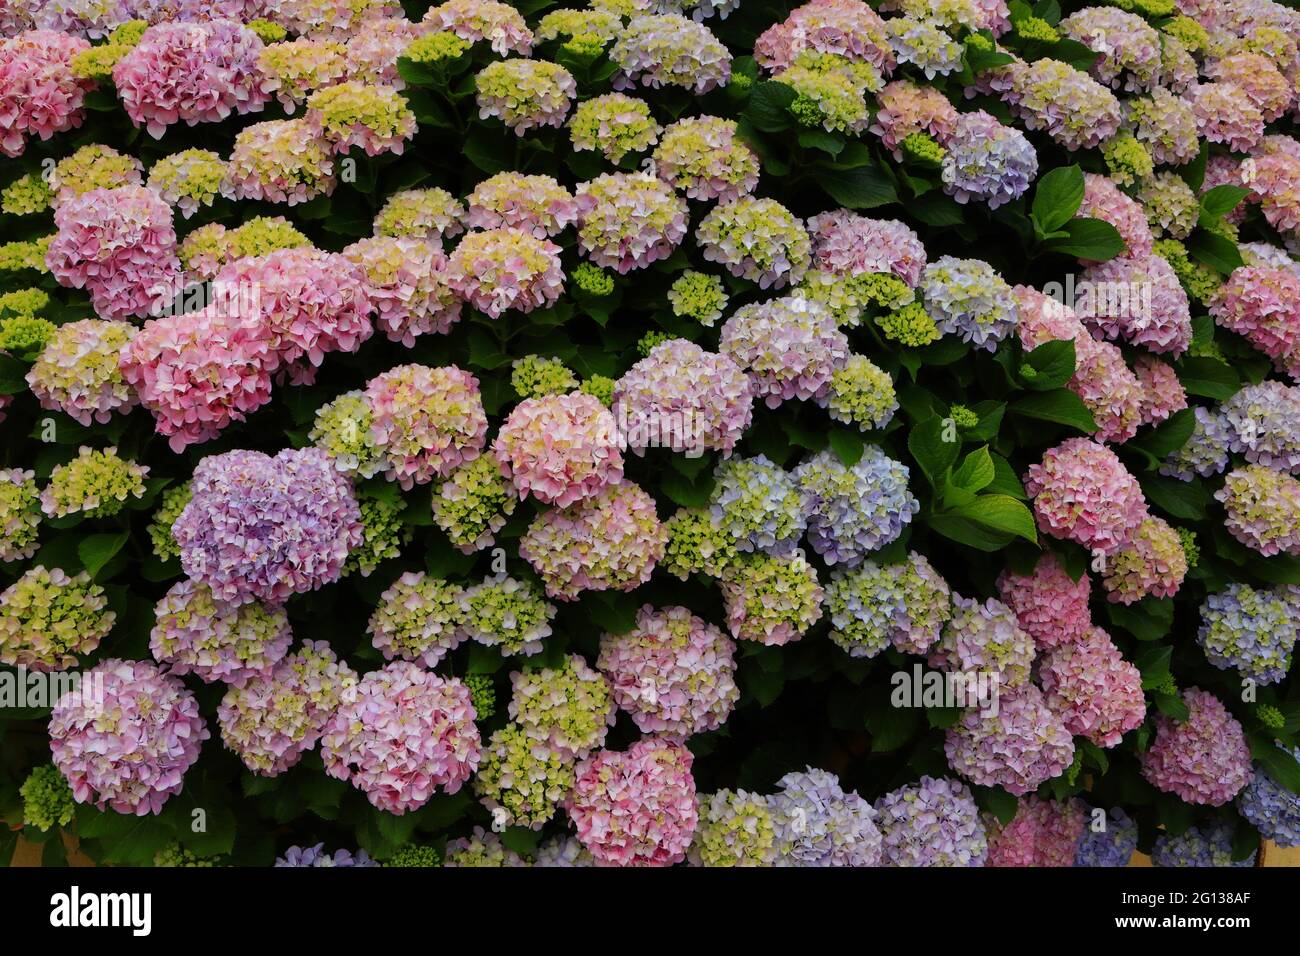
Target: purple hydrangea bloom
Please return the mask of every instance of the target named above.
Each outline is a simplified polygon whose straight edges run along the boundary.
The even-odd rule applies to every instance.
[[[879,825],[883,832],[884,863],[894,866],[929,867],[983,866],[988,852],[987,834],[969,788],[954,779],[922,776],[917,783],[885,794],[875,803]]]
[[[844,793],[835,774],[809,767],[805,772],[791,772],[780,779],[779,792],[771,797],[779,852],[777,865],[800,867],[871,866],[880,864],[882,851],[882,836],[875,823],[876,812],[869,802],[854,792]]]
[[[1254,777],[1237,799],[1237,807],[1240,813],[1258,829],[1263,837],[1284,848],[1300,846],[1300,796],[1280,784],[1260,766],[1256,764]],[[1291,756],[1300,762],[1300,748],[1291,751]]]
[[[172,527],[186,574],[210,587],[214,597],[236,605],[255,600],[280,605],[293,594],[313,590],[339,579],[349,551],[361,543],[363,531],[359,507],[348,480],[337,472],[325,451],[314,448],[282,451],[273,458],[259,452],[239,450],[205,458],[195,470],[192,484],[193,496]]]
[[[827,563],[854,567],[862,563],[868,554],[897,539],[921,506],[908,488],[909,468],[886,455],[877,445],[867,445],[860,460],[851,467],[844,465],[836,455],[828,451],[819,453],[795,469],[794,478],[799,482],[810,545]]]
[[[957,334],[965,341],[992,352],[1016,325],[1018,314],[1017,304],[1011,288],[988,263],[975,259],[960,259],[950,256],[944,256],[926,266],[921,283],[927,313],[934,319],[939,330],[945,334]]]
[[[1220,413],[1228,429],[1230,450],[1242,454],[1248,461],[1280,470],[1300,473],[1300,386],[1288,386],[1280,382],[1271,380],[1245,387],[1221,404]]]
[[[293,846],[288,849],[283,857],[276,858],[274,868],[291,867],[376,867],[380,865],[369,857],[365,850],[359,850],[354,854],[346,849],[341,849],[332,854],[325,853],[323,842],[310,847]]]
[[[1230,824],[1221,821],[1202,826],[1192,826],[1182,834],[1175,836],[1163,832],[1157,839],[1151,855],[1153,865],[1159,867],[1253,867],[1257,853],[1252,852],[1246,860],[1233,861],[1233,830]]]
[[[1127,866],[1137,848],[1138,832],[1135,822],[1120,807],[1107,811],[1104,829],[1094,831],[1091,814],[1076,851],[1075,866],[1086,867],[1120,867]]]
[[[955,130],[947,141],[941,171],[945,192],[963,204],[971,200],[985,201],[992,210],[1022,195],[1036,176],[1038,167],[1036,152],[1023,133],[1005,125],[983,110],[959,115]]]

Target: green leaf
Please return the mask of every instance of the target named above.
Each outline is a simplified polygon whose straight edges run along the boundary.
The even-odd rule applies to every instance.
[[[754,85],[747,105],[742,115],[757,130],[768,133],[778,133],[789,129],[793,121],[788,109],[797,97],[794,89],[782,83],[771,81],[763,81]]]
[[[897,202],[898,198],[893,183],[880,167],[873,164],[847,169],[836,168],[828,164],[818,163],[813,166],[816,181],[835,202],[850,209],[860,210],[873,208]]]
[[[1107,604],[1107,613],[1112,623],[1134,635],[1139,641],[1156,641],[1170,632],[1173,620],[1173,602],[1168,599],[1158,599],[1148,598],[1131,605]]]
[[[1249,741],[1252,755],[1265,769],[1274,780],[1295,794],[1300,794],[1300,767],[1290,753],[1268,740],[1253,736]]]
[[[1015,796],[1000,788],[990,788],[976,787],[976,799],[981,808],[993,814],[1002,825],[1009,824],[1014,818],[1018,810],[1019,802]]]
[[[797,134],[797,141],[803,148],[817,149],[836,158],[842,152],[846,144],[843,138],[822,129],[804,129]]]
[[[1196,421],[1194,411],[1190,408],[1185,408],[1174,414],[1144,437],[1135,443],[1156,458],[1163,458],[1182,448],[1194,432]]]
[[[887,696],[868,711],[866,725],[872,736],[872,752],[887,752],[897,749],[909,741],[920,728],[921,717],[920,713],[921,707],[894,707]]]
[[[1191,258],[1209,267],[1226,276],[1244,263],[1236,244],[1224,237],[1199,228],[1186,240],[1185,244]]]
[[[1073,427],[1085,433],[1091,433],[1098,427],[1091,412],[1074,392],[1061,388],[1049,391],[1043,392],[1015,401],[1009,406],[1009,410],[1026,417],[1053,422]]]
[[[985,552],[996,552],[1008,546],[1014,539],[1014,535],[991,530],[953,513],[941,513],[931,515],[924,520],[936,532],[950,539]]]
[[[1141,685],[1144,690],[1150,690],[1164,685],[1171,674],[1170,667],[1172,656],[1172,647],[1165,645],[1160,645],[1148,649],[1136,659],[1135,664],[1142,676],[1142,681]]]
[[[908,436],[908,449],[934,488],[940,488],[949,468],[956,462],[960,444],[959,439],[947,440],[944,420],[936,416],[913,426]]]
[[[1187,357],[1180,362],[1178,372],[1179,380],[1189,394],[1220,400],[1229,398],[1241,389],[1241,379],[1234,369],[1220,360],[1207,357]]]
[[[1198,482],[1183,482],[1173,478],[1152,475],[1140,479],[1143,492],[1150,502],[1173,517],[1191,521],[1199,521],[1205,519],[1210,500],[1210,494],[1206,487]]]
[[[103,568],[125,545],[129,538],[129,532],[124,531],[119,533],[106,533],[89,535],[80,541],[77,549],[79,558],[86,570],[94,578]]]
[[[987,444],[968,454],[949,480],[949,484],[973,493],[983,490],[994,479],[996,472]]]
[[[1083,174],[1078,164],[1054,169],[1046,173],[1038,179],[1032,206],[1032,214],[1044,234],[1060,230],[1075,216],[1083,199],[1085,182]]]
[[[832,427],[829,436],[829,444],[842,463],[849,467],[856,465],[864,453],[865,443],[860,432],[852,429]]]
[[[1203,223],[1206,217],[1217,220],[1228,214],[1239,205],[1242,200],[1250,194],[1250,190],[1240,186],[1228,184],[1224,184],[1213,187],[1200,198],[1201,219]]]
[[[1020,537],[1037,544],[1037,533],[1033,515],[1024,503],[1009,496],[997,494],[986,494],[978,496],[972,503],[954,509],[953,513],[986,528]]]
[[[1067,235],[1049,240],[1043,245],[1047,250],[1101,263],[1125,252],[1125,244],[1117,229],[1109,223],[1099,219],[1089,218],[1076,218],[1065,224],[1063,230]]]
[[[994,479],[985,487],[985,491],[1009,496],[1024,501],[1028,496],[1018,475],[1007,459],[995,453],[991,457],[995,470]]]
[[[1067,384],[1073,376],[1076,368],[1076,353],[1074,340],[1049,340],[1027,354],[1019,373],[1025,387],[1038,392],[1059,388]]]
[[[714,481],[711,473],[707,473],[691,478],[674,471],[669,471],[663,475],[661,487],[664,493],[675,503],[681,506],[690,508],[701,507],[708,504],[714,487]]]

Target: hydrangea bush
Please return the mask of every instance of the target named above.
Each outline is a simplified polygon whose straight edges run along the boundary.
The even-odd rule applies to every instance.
[[[0,20],[0,679],[71,677],[80,690],[18,707],[0,684],[0,861],[22,837],[62,863],[66,836],[104,864],[303,866],[1117,866],[1141,849],[1163,866],[1247,863],[1264,840],[1300,844],[1300,686],[1290,680],[1300,604],[1300,13],[1278,1],[589,0],[173,4],[15,0]],[[957,677],[991,681],[974,699],[958,694]]]

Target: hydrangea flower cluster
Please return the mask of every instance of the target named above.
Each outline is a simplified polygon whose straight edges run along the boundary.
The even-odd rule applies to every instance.
[[[944,748],[950,766],[959,774],[978,786],[1000,786],[1017,796],[1030,793],[1043,783],[1062,774],[1074,760],[1074,743],[1061,718],[1050,709],[1042,692],[1034,684],[1026,683],[1017,688],[999,692],[995,714],[976,708],[967,709],[954,727],[947,731]]]
[[[481,744],[467,687],[456,678],[441,678],[407,661],[395,661],[361,679],[328,720],[321,738],[321,753],[327,774],[352,783],[378,808],[399,815],[425,805],[438,788],[453,794],[473,775],[481,758]]]
[[[35,565],[0,593],[0,664],[41,671],[64,670],[78,665],[78,655],[92,653],[113,628],[117,614],[110,609],[104,589],[93,583],[89,574],[84,571],[72,577],[61,569]]]
[[[1293,648],[1300,635],[1300,589],[1293,585],[1282,585],[1272,588],[1257,588],[1242,582],[1231,582],[1221,590],[1208,595],[1199,610],[1200,622],[1197,639],[1210,663],[1222,669],[1234,668],[1244,677],[1265,685],[1280,682],[1290,670]]]
[[[577,763],[573,790],[565,806],[576,828],[579,839],[600,864],[624,866],[664,866],[684,861],[699,821],[691,753],[679,743],[651,736],[640,739],[624,752],[601,750]]]
[[[1047,552],[1037,562],[1029,574],[1021,575],[1007,569],[1000,574],[997,583],[1000,598],[1015,614],[1020,627],[1032,636],[1038,648],[1044,650],[1078,641],[1088,633],[1091,623],[1088,604],[1092,585],[1087,573],[1074,580],[1053,553]]]
[[[808,539],[812,548],[828,565],[842,564],[851,567],[861,563],[868,554],[896,540],[921,506],[908,487],[909,471],[906,466],[890,458],[877,445],[868,445],[855,465],[846,467],[833,452],[821,452],[799,465],[792,474],[799,487],[803,516],[807,523]]]
[[[1113,451],[1085,438],[1072,438],[1049,450],[1040,463],[1030,466],[1025,477],[1025,488],[1032,497],[1039,528],[1049,535],[1107,554],[1112,554],[1130,540],[1147,515],[1147,505],[1139,485]]]
[[[1075,801],[1061,802],[1030,796],[1019,801],[1015,817],[1003,827],[994,820],[988,820],[989,848],[986,865],[997,867],[1022,867],[1026,866],[1057,867],[1071,866],[1075,858],[1076,848],[1084,829],[1085,821],[1081,806]]]
[[[988,852],[988,838],[977,807],[969,790],[965,785],[953,779],[922,776],[917,783],[887,793],[876,801],[877,824],[882,834],[883,862],[889,866],[940,867],[983,866]]]
[[[1263,836],[1284,848],[1300,845],[1300,801],[1295,794],[1280,784],[1264,769],[1257,765],[1252,779],[1237,799],[1237,806],[1243,817],[1259,829]],[[1300,757],[1293,749],[1290,754],[1294,759]]]
[[[939,668],[966,673],[983,672],[996,676],[1000,686],[1011,688],[1026,683],[1036,651],[1033,639],[1019,627],[1015,614],[1001,602],[991,598],[983,603],[953,594],[951,616],[945,624],[939,641],[931,650],[929,663]]]
[[[1055,647],[1043,656],[1038,675],[1049,707],[1063,718],[1067,729],[1101,747],[1114,747],[1121,741],[1123,734],[1139,726],[1147,714],[1141,674],[1136,667],[1125,659],[1104,630],[1091,626],[1080,639]]]
[[[795,771],[787,774],[778,781],[778,792],[769,799],[775,819],[778,853],[777,866],[828,867],[880,865],[883,853],[883,838],[877,822],[877,812],[870,802],[856,793],[844,791],[835,775],[824,770],[809,767],[806,771]]]
[[[1106,812],[1103,819],[1099,821],[1091,814],[1078,845],[1073,866],[1084,867],[1122,867],[1128,865],[1137,849],[1138,839],[1138,829],[1135,823],[1122,808],[1115,807]]]
[[[349,551],[361,542],[360,512],[350,485],[338,474],[322,451],[310,449],[286,450],[273,457],[250,451],[236,451],[204,458],[194,470],[192,498],[172,526],[181,562],[189,577],[208,585],[217,599],[237,604],[258,600],[273,604],[283,603],[291,594],[306,592],[338,579]]]
[[[714,472],[714,486],[710,501],[710,514],[715,527],[732,540],[736,549],[742,552],[765,552],[778,555],[791,553],[807,528],[798,477],[786,472],[762,454],[752,458],[736,458],[720,463]]]
[[[740,695],[735,680],[735,644],[718,629],[678,605],[659,610],[647,604],[637,614],[636,627],[622,635],[603,634],[596,667],[608,678],[616,704],[630,715],[642,733],[658,733],[682,738],[721,727]]]
[[[375,648],[381,652],[386,660],[397,659],[421,663],[430,668],[437,666],[444,656],[465,640],[464,616],[461,606],[462,588],[419,572],[405,572],[381,594],[379,603],[370,618],[367,628]]]
[[[195,699],[179,680],[149,662],[105,659],[83,676],[93,687],[102,682],[103,702],[95,701],[94,695],[71,691],[54,704],[49,726],[54,764],[69,783],[77,802],[137,817],[159,813],[169,798],[182,790],[185,773],[198,758],[201,745],[210,735]]]
[[[761,397],[770,409],[789,399],[821,399],[829,393],[833,375],[849,358],[848,338],[837,328],[833,314],[823,305],[802,297],[786,297],[742,306],[722,326],[719,349],[749,374],[756,397]]]
[[[135,337],[136,331],[128,322],[83,319],[59,326],[53,330],[26,376],[28,384],[43,408],[64,412],[83,425],[89,426],[92,422],[107,423],[114,413],[129,411],[136,404],[136,396],[126,381],[118,361],[121,351]]]
[[[530,583],[499,574],[463,591],[460,602],[465,633],[483,645],[499,647],[503,656],[536,654],[542,650],[542,641],[552,633],[550,623],[557,612],[555,607],[547,602],[537,588]]]
[[[826,587],[825,603],[831,622],[830,638],[852,657],[874,657],[891,646],[904,653],[924,654],[940,638],[942,629],[952,614],[950,591],[947,584],[923,556],[912,551],[904,564],[879,566],[869,560],[856,569],[836,572]]]
[[[800,550],[785,557],[758,555],[740,558],[726,569],[721,585],[730,630],[735,639],[756,641],[765,645],[781,645],[798,640],[821,618],[824,593],[818,581],[816,571]]]
[[[1163,714],[1156,717],[1156,734],[1150,745],[1140,756],[1142,774],[1156,789],[1174,794],[1187,803],[1217,806],[1225,804],[1240,792],[1252,778],[1251,759],[1243,728],[1216,696],[1198,688],[1190,688],[1182,692],[1181,698],[1189,713],[1186,720],[1179,722]]]
[[[170,589],[155,609],[155,624],[150,635],[150,650],[156,660],[169,666],[171,673],[182,675],[193,673],[208,683],[222,681],[231,686],[240,686],[253,676],[265,676],[287,653],[293,637],[287,616],[282,609],[265,607],[256,603],[233,605],[217,600],[206,585],[183,579]]]
[[[23,469],[0,469],[0,561],[9,562],[26,560],[36,555],[41,519],[40,498],[33,471]]]
[[[1243,860],[1235,860],[1232,825],[1219,820],[1204,827],[1192,826],[1182,833],[1176,836],[1168,832],[1161,833],[1153,847],[1151,857],[1153,865],[1161,867],[1249,867],[1254,865],[1255,852]]]
[[[623,476],[623,463],[614,417],[599,400],[580,391],[563,395],[551,395],[526,399],[513,410],[501,427],[492,450],[502,471],[521,498],[532,496],[545,503],[565,507],[592,497],[607,487],[619,483]]]
[[[304,754],[316,745],[330,717],[345,698],[352,696],[359,677],[346,663],[339,661],[330,646],[323,642],[307,640],[300,649],[282,660],[267,674],[253,676],[245,684],[228,688],[217,710],[223,744],[236,754],[252,773],[269,777],[277,776],[296,764]]]
[[[538,741],[576,760],[603,746],[609,727],[614,726],[616,709],[611,689],[605,677],[590,667],[579,655],[568,655],[559,666],[511,673],[512,696],[507,715]]]

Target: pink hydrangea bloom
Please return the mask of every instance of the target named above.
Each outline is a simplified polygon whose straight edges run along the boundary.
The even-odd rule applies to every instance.
[[[487,424],[477,378],[455,366],[433,368],[414,364],[396,367],[370,381],[364,393],[372,414],[370,441],[378,449],[389,481],[398,481],[405,490],[447,475],[461,465],[476,459],[485,447]]]
[[[468,688],[457,678],[442,678],[407,661],[395,661],[363,678],[330,719],[321,738],[321,753],[328,775],[347,781],[365,793],[373,806],[397,815],[423,807],[439,788],[455,794],[477,769],[482,747]]]
[[[914,288],[919,283],[927,261],[927,253],[917,234],[909,227],[897,220],[874,220],[842,208],[811,217],[806,224],[812,243],[812,261],[815,268],[839,275],[855,276],[870,273],[893,274]]]
[[[234,199],[262,200],[293,205],[307,202],[321,195],[330,196],[338,183],[331,147],[305,118],[291,120],[271,120],[248,126],[237,135],[229,161],[222,193]]]
[[[1246,152],[1261,141],[1265,131],[1264,116],[1245,89],[1235,83],[1227,82],[1197,83],[1186,94],[1197,122],[1198,131],[1202,137],[1212,143],[1222,144],[1235,153]]]
[[[832,312],[818,302],[795,296],[742,306],[722,327],[719,351],[749,373],[755,394],[762,397],[770,409],[791,398],[819,399],[828,393],[833,373],[847,362],[849,351],[847,336],[837,328]]]
[[[695,782],[691,774],[693,755],[679,743],[648,736],[636,742],[625,752],[600,750],[578,763],[574,787],[566,806],[581,841],[600,864],[615,866],[666,866],[684,861],[698,822]]]
[[[770,27],[754,42],[754,55],[760,66],[773,73],[787,69],[803,51],[840,55],[851,60],[869,63],[885,75],[894,68],[895,62],[883,19],[869,6],[860,0],[813,0],[794,9],[785,20]]]
[[[128,116],[136,126],[142,126],[156,139],[161,138],[167,127],[181,120],[190,125],[222,121],[232,114],[260,111],[271,96],[258,62],[264,44],[248,27],[227,21],[197,23],[168,23],[149,27],[137,45],[113,67],[113,81]]]
[[[1029,351],[1051,340],[1071,340],[1075,343],[1076,361],[1075,372],[1067,386],[1078,395],[1093,415],[1097,425],[1095,435],[1100,441],[1121,443],[1133,437],[1141,423],[1143,388],[1137,377],[1128,366],[1120,349],[1112,344],[1095,339],[1082,324],[1073,308],[1027,286],[1017,286],[1013,289],[1019,308],[1019,320],[1016,327],[1022,346]]]
[[[90,319],[84,319],[59,326],[27,373],[26,380],[42,408],[62,411],[83,425],[108,423],[114,413],[127,413],[136,403],[135,393],[119,370],[118,355],[124,347],[128,347],[137,330],[130,323]]]
[[[1025,488],[1031,496],[1040,529],[1053,537],[1074,541],[1088,549],[1110,554],[1130,539],[1147,513],[1147,505],[1137,481],[1113,452],[1088,438],[1071,438],[1048,450],[1039,464],[1031,465],[1025,477]]]
[[[937,89],[927,86],[919,86],[907,80],[897,80],[886,85],[877,95],[878,111],[870,131],[880,137],[883,145],[892,152],[896,161],[903,162],[903,155],[899,145],[911,133],[924,133],[931,136],[941,145],[947,143],[955,132],[958,113],[946,96]]]
[[[237,755],[250,771],[261,776],[274,777],[286,771],[317,743],[328,721],[346,694],[354,691],[359,676],[344,662],[340,662],[327,643],[307,640],[300,649],[277,664],[269,675],[256,675],[241,686],[229,688],[219,705],[217,713],[223,741],[226,747]]]
[[[214,280],[212,294],[216,300],[234,304],[250,313],[250,320],[259,324],[280,367],[298,363],[295,374],[310,381],[311,370],[320,365],[327,351],[355,352],[372,333],[368,284],[363,270],[344,255],[304,247],[278,250],[263,256],[241,258],[221,269]]]
[[[70,66],[72,58],[90,46],[84,39],[54,30],[30,30],[0,42],[0,154],[11,157],[23,155],[28,137],[38,136],[42,141],[79,126],[84,118],[84,97],[95,86],[91,81],[75,77]]]
[[[750,379],[729,356],[708,352],[685,339],[673,339],[656,346],[646,358],[636,363],[615,385],[612,408],[626,445],[641,454],[649,446],[667,447],[693,457],[713,449],[728,457],[751,423],[753,392]]]
[[[139,816],[159,813],[169,798],[182,790],[184,774],[198,758],[201,745],[210,735],[195,699],[178,678],[167,674],[151,662],[105,659],[84,675],[84,688],[96,687],[102,680],[102,701],[81,689],[67,693],[54,705],[49,724],[53,762],[67,780],[78,803],[94,802],[98,809]]]
[[[1143,424],[1157,424],[1167,419],[1175,413],[1188,407],[1186,393],[1173,367],[1167,363],[1153,357],[1143,355],[1136,360],[1134,370],[1143,390],[1141,410]]]
[[[1251,756],[1242,726],[1216,696],[1197,687],[1183,690],[1182,699],[1190,714],[1183,722],[1162,714],[1155,717],[1156,734],[1150,745],[1139,757],[1142,774],[1157,789],[1177,796],[1186,803],[1217,806],[1227,803],[1249,783],[1253,775]]]
[[[359,508],[348,481],[336,471],[324,451],[311,447],[299,450],[284,450],[273,458],[256,451],[234,451],[206,458],[195,468],[191,485],[194,495],[172,526],[182,566],[189,576],[208,585],[216,598],[236,604],[257,600],[280,605],[293,594],[310,591],[337,580],[350,550],[360,544],[363,535]]]
[[[1295,377],[1300,376],[1300,275],[1288,268],[1261,265],[1240,267],[1233,271],[1208,304],[1211,313],[1219,325],[1246,338],[1251,344],[1290,372]]]
[[[155,306],[171,303],[180,271],[171,209],[154,191],[138,186],[126,186],[114,189],[94,189],[61,203],[54,217],[58,233],[51,242],[45,262],[61,285],[86,289],[100,318],[117,319],[145,316]]]
[[[1083,573],[1076,582],[1069,575],[1053,553],[1045,552],[1029,575],[1017,575],[1009,569],[1003,570],[996,581],[1001,600],[1014,611],[1021,627],[1033,637],[1040,651],[1075,642],[1084,636],[1091,625],[1088,603],[1091,587],[1088,575]]]
[[[564,289],[564,274],[560,259],[560,246],[518,229],[500,228],[466,235],[451,254],[448,265],[452,288],[471,306],[496,319],[511,308],[526,313],[553,305]]]
[[[1107,177],[1092,173],[1085,173],[1085,194],[1076,216],[1101,219],[1115,226],[1127,246],[1127,256],[1140,259],[1151,255],[1154,239],[1145,212],[1139,203],[1125,194]]]
[[[1148,596],[1169,597],[1177,593],[1188,570],[1187,560],[1179,535],[1166,521],[1149,515],[1140,524],[1130,539],[1108,557],[1103,576],[1103,584],[1108,600],[1114,603],[1130,604]]]
[[[1108,339],[1119,338],[1157,353],[1180,354],[1188,348],[1192,335],[1190,304],[1186,293],[1169,263],[1159,255],[1149,255],[1143,258],[1119,257],[1086,269],[1083,277],[1089,293],[1078,304],[1079,317],[1089,327]]]
[[[1041,691],[1034,684],[1026,683],[1016,688],[1004,690],[998,695],[996,714],[977,706],[967,709],[956,725],[946,732],[945,753],[952,769],[973,783],[982,786],[1000,786],[1017,796],[1030,793],[1043,783],[1063,773],[1072,763],[1075,749],[1071,735],[1060,718],[1049,709]]]
[[[1141,674],[1133,664],[1125,660],[1104,630],[1090,626],[1081,639],[1052,649],[1041,660],[1039,674],[1048,707],[1060,716],[1071,733],[1082,736],[1101,747],[1113,747],[1120,743],[1125,733],[1141,725],[1147,713]]]
[[[493,449],[503,474],[510,479],[521,499],[531,495],[548,504],[564,507],[596,494],[609,485],[621,482],[623,475],[623,462],[615,420],[609,410],[595,397],[580,392],[562,395],[549,395],[526,399],[515,408],[501,427]]]
[[[171,672],[178,675],[193,673],[208,683],[223,681],[232,686],[240,686],[252,677],[266,675],[288,652],[292,637],[287,615],[280,608],[265,608],[256,603],[232,605],[215,598],[207,585],[186,579],[172,586],[155,608],[155,625],[150,634],[150,650],[156,660],[169,666]]]
[[[409,348],[414,346],[416,337],[427,334],[446,334],[461,317],[461,302],[451,288],[446,258],[437,243],[415,238],[376,237],[357,241],[344,249],[342,254],[363,269],[370,304],[376,309],[375,322],[388,338]]]
[[[147,321],[119,358],[123,378],[136,392],[142,405],[154,415],[158,433],[167,437],[172,450],[179,453],[188,445],[214,439],[231,421],[240,421],[270,400],[273,370],[278,365],[262,326],[246,317],[228,315],[215,303],[200,311]]]
[[[603,634],[596,667],[609,679],[614,699],[643,733],[661,733],[681,738],[717,729],[726,720],[740,695],[735,680],[735,644],[721,630],[697,617],[684,607],[674,606],[658,610],[648,604],[638,611],[635,628],[621,635]]]
[[[547,511],[535,518],[520,543],[519,552],[542,578],[548,595],[559,600],[574,600],[582,590],[632,590],[646,582],[664,553],[667,535],[657,516],[653,499],[637,485],[625,481],[604,487],[598,493],[567,508]]]
[[[1078,800],[1062,802],[1030,796],[1020,799],[1014,819],[1003,827],[990,815],[983,815],[990,843],[985,865],[992,867],[1069,867],[1074,865],[1077,844],[1083,835],[1087,821],[1083,808]]]
[[[512,5],[494,0],[449,0],[443,4],[431,7],[425,14],[421,24],[435,31],[449,30],[457,36],[472,43],[484,40],[489,42],[493,51],[503,56],[514,52],[525,57],[530,55],[534,37],[520,13]]]

